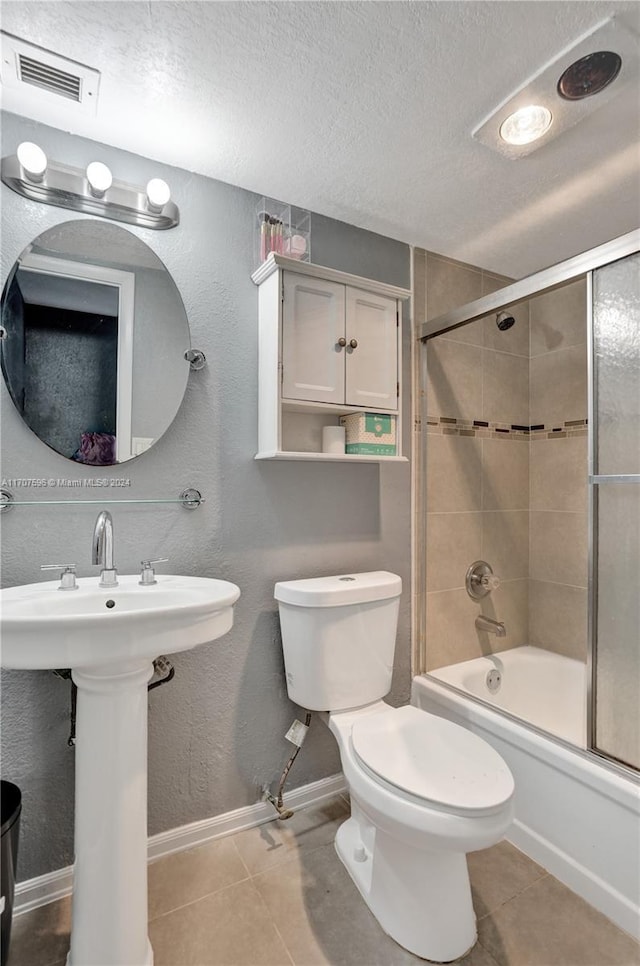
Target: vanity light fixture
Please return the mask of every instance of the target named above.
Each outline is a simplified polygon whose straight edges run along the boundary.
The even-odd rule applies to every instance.
[[[169,186],[163,179],[155,178],[149,181],[146,187],[147,199],[147,204],[150,210],[155,212],[160,211],[170,200],[171,195]]]
[[[168,229],[179,225],[179,208],[172,202],[169,186],[161,179],[151,179],[145,189],[113,179],[110,169],[103,162],[93,161],[84,170],[48,160],[42,148],[30,142],[22,142],[15,155],[4,157],[1,163],[1,180],[15,192],[32,200],[151,229]]]
[[[86,169],[86,175],[90,190],[92,195],[97,198],[102,198],[107,190],[112,186],[113,178],[110,170],[108,166],[98,161],[90,162]]]
[[[47,169],[47,157],[45,153],[39,146],[32,142],[25,141],[18,146],[17,153],[17,159],[24,173],[29,180],[33,182],[41,183]]]

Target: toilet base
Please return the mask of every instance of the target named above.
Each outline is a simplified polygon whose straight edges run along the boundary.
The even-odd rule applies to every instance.
[[[352,797],[352,817],[342,824],[336,836],[334,847],[369,908],[387,934],[399,944],[415,955],[433,962],[445,963],[463,957],[473,946],[478,939],[465,853],[433,852],[409,846],[372,825],[360,811]]]

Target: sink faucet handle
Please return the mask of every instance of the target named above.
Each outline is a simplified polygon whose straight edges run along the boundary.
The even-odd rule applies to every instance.
[[[167,562],[169,558],[158,558],[153,560],[145,560],[141,561],[141,576],[139,582],[140,585],[145,586],[155,585],[157,582],[155,575],[154,566],[155,564]]]
[[[78,589],[76,578],[76,563],[70,564],[57,564],[41,565],[40,569],[43,571],[50,570],[56,570],[60,572],[60,590],[73,590]]]

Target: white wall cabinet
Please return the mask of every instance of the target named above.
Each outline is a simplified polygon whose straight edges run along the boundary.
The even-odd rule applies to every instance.
[[[345,404],[345,350],[338,344],[345,334],[345,285],[283,271],[282,286],[282,398]]]
[[[306,264],[274,254],[251,276],[259,289],[259,459],[317,459],[376,462],[401,458],[401,325],[402,301],[410,296],[407,290],[314,265]],[[394,457],[326,454],[321,452],[322,427],[339,424],[340,415],[361,411],[396,414],[398,455]]]
[[[350,406],[364,407],[378,411],[398,411],[400,402],[399,393],[400,374],[399,367],[401,307],[397,300],[347,286],[346,291],[345,403]]]

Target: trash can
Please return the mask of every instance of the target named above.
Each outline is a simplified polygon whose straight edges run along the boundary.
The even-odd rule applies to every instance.
[[[0,965],[5,966],[8,959],[11,929],[18,848],[19,824],[21,809],[21,793],[18,787],[10,782],[2,780],[0,784],[1,835],[0,878],[1,891],[0,896],[1,915],[0,920]]]

